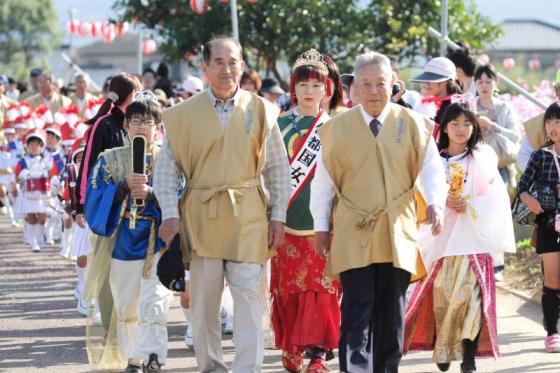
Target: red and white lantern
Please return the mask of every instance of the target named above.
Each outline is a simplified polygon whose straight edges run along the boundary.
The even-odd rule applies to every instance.
[[[540,69],[541,63],[540,65],[540,61],[538,58],[534,58],[528,61],[528,66],[531,71],[536,71]]]
[[[207,4],[206,0],[190,0],[190,6],[194,13],[198,15],[202,15],[206,10]]]
[[[506,58],[502,60],[502,65],[506,71],[508,71],[512,69],[515,65],[515,61],[514,59],[510,57],[511,58]]]
[[[92,24],[91,31],[91,35],[94,37],[100,36],[101,34],[102,23],[98,21],[93,23]]]
[[[91,36],[92,34],[92,24],[89,22],[83,22],[79,25],[79,29],[78,31],[80,36]]]
[[[143,40],[142,47],[143,54],[149,55],[154,53],[156,51],[157,47],[157,46],[156,42],[152,39],[145,39],[147,40]]]
[[[116,24],[115,28],[115,32],[118,37],[122,36],[128,31],[129,27],[129,23],[127,22],[120,21]]]
[[[485,65],[490,63],[490,59],[488,55],[485,53],[480,53],[478,56],[479,60],[483,63],[481,64],[485,64]]]
[[[73,33],[78,33],[80,22],[77,20],[70,20],[67,24],[67,28],[68,32]]]
[[[116,26],[112,23],[107,22],[102,25],[101,29],[101,33],[102,39],[104,42],[109,44],[113,42],[116,36],[115,27]]]

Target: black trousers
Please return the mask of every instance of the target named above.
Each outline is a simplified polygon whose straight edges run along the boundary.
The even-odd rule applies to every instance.
[[[365,372],[370,373],[389,373],[397,372],[403,349],[406,291],[410,282],[410,273],[404,270],[393,267],[392,263],[380,263],[346,271],[340,274],[340,280],[343,292],[341,307],[341,328],[339,344],[339,352],[340,370],[344,372],[355,373]]]

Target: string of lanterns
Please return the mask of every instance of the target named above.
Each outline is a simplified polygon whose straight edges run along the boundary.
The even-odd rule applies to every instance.
[[[207,0],[190,0],[190,6],[193,11],[196,15],[201,15],[207,10],[208,2]],[[248,4],[256,4],[258,0],[246,0]],[[218,0],[219,3],[225,4],[229,2],[229,0]]]
[[[78,35],[84,37],[101,37],[104,42],[110,43],[117,37],[123,36],[130,29],[130,24],[125,21],[120,21],[115,23],[107,21],[102,22],[98,21],[94,22],[80,21],[72,18],[67,25],[67,30],[69,33]]]
[[[112,43],[117,37],[121,37],[127,33],[131,27],[130,23],[125,21],[112,22],[108,21],[101,22],[99,21],[94,22],[80,21],[72,18],[67,24],[67,32],[83,37],[100,37],[102,41],[108,44]],[[144,54],[149,55],[155,53],[157,49],[157,44],[155,40],[151,39],[144,39],[142,42],[142,50]]]

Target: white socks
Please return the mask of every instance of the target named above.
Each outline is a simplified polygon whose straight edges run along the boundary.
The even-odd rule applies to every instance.
[[[30,239],[30,224],[26,222],[24,222],[23,235],[24,242],[31,244]]]
[[[191,308],[182,308],[182,310],[183,312],[187,323],[192,323],[192,312]]]
[[[51,218],[47,218],[47,220],[44,226],[45,227],[44,232],[45,230],[45,240],[47,244],[52,244],[54,241],[53,233],[54,229],[54,225]]]
[[[70,248],[70,243],[72,235],[72,228],[64,228],[63,233],[62,240],[61,245],[62,243],[62,249],[61,254],[66,257],[69,257],[71,246]]]
[[[12,206],[8,197],[9,196],[5,196],[2,200],[3,205],[6,207],[8,215],[10,219],[10,220],[14,221],[14,214]]]
[[[29,224],[28,233],[29,240],[31,246],[35,245],[40,246],[43,242],[44,225],[38,224],[33,225]]]
[[[78,292],[81,299],[80,300],[84,299],[83,295],[84,295],[85,286],[86,278],[87,267],[81,268],[83,267],[80,267],[76,264],[75,266],[77,275],[77,279],[78,283],[77,282]]]

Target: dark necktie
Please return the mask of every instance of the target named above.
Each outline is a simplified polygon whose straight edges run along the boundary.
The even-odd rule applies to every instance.
[[[369,124],[369,127],[374,136],[377,137],[378,134],[381,126],[381,124],[375,117],[374,120],[373,118]]]

